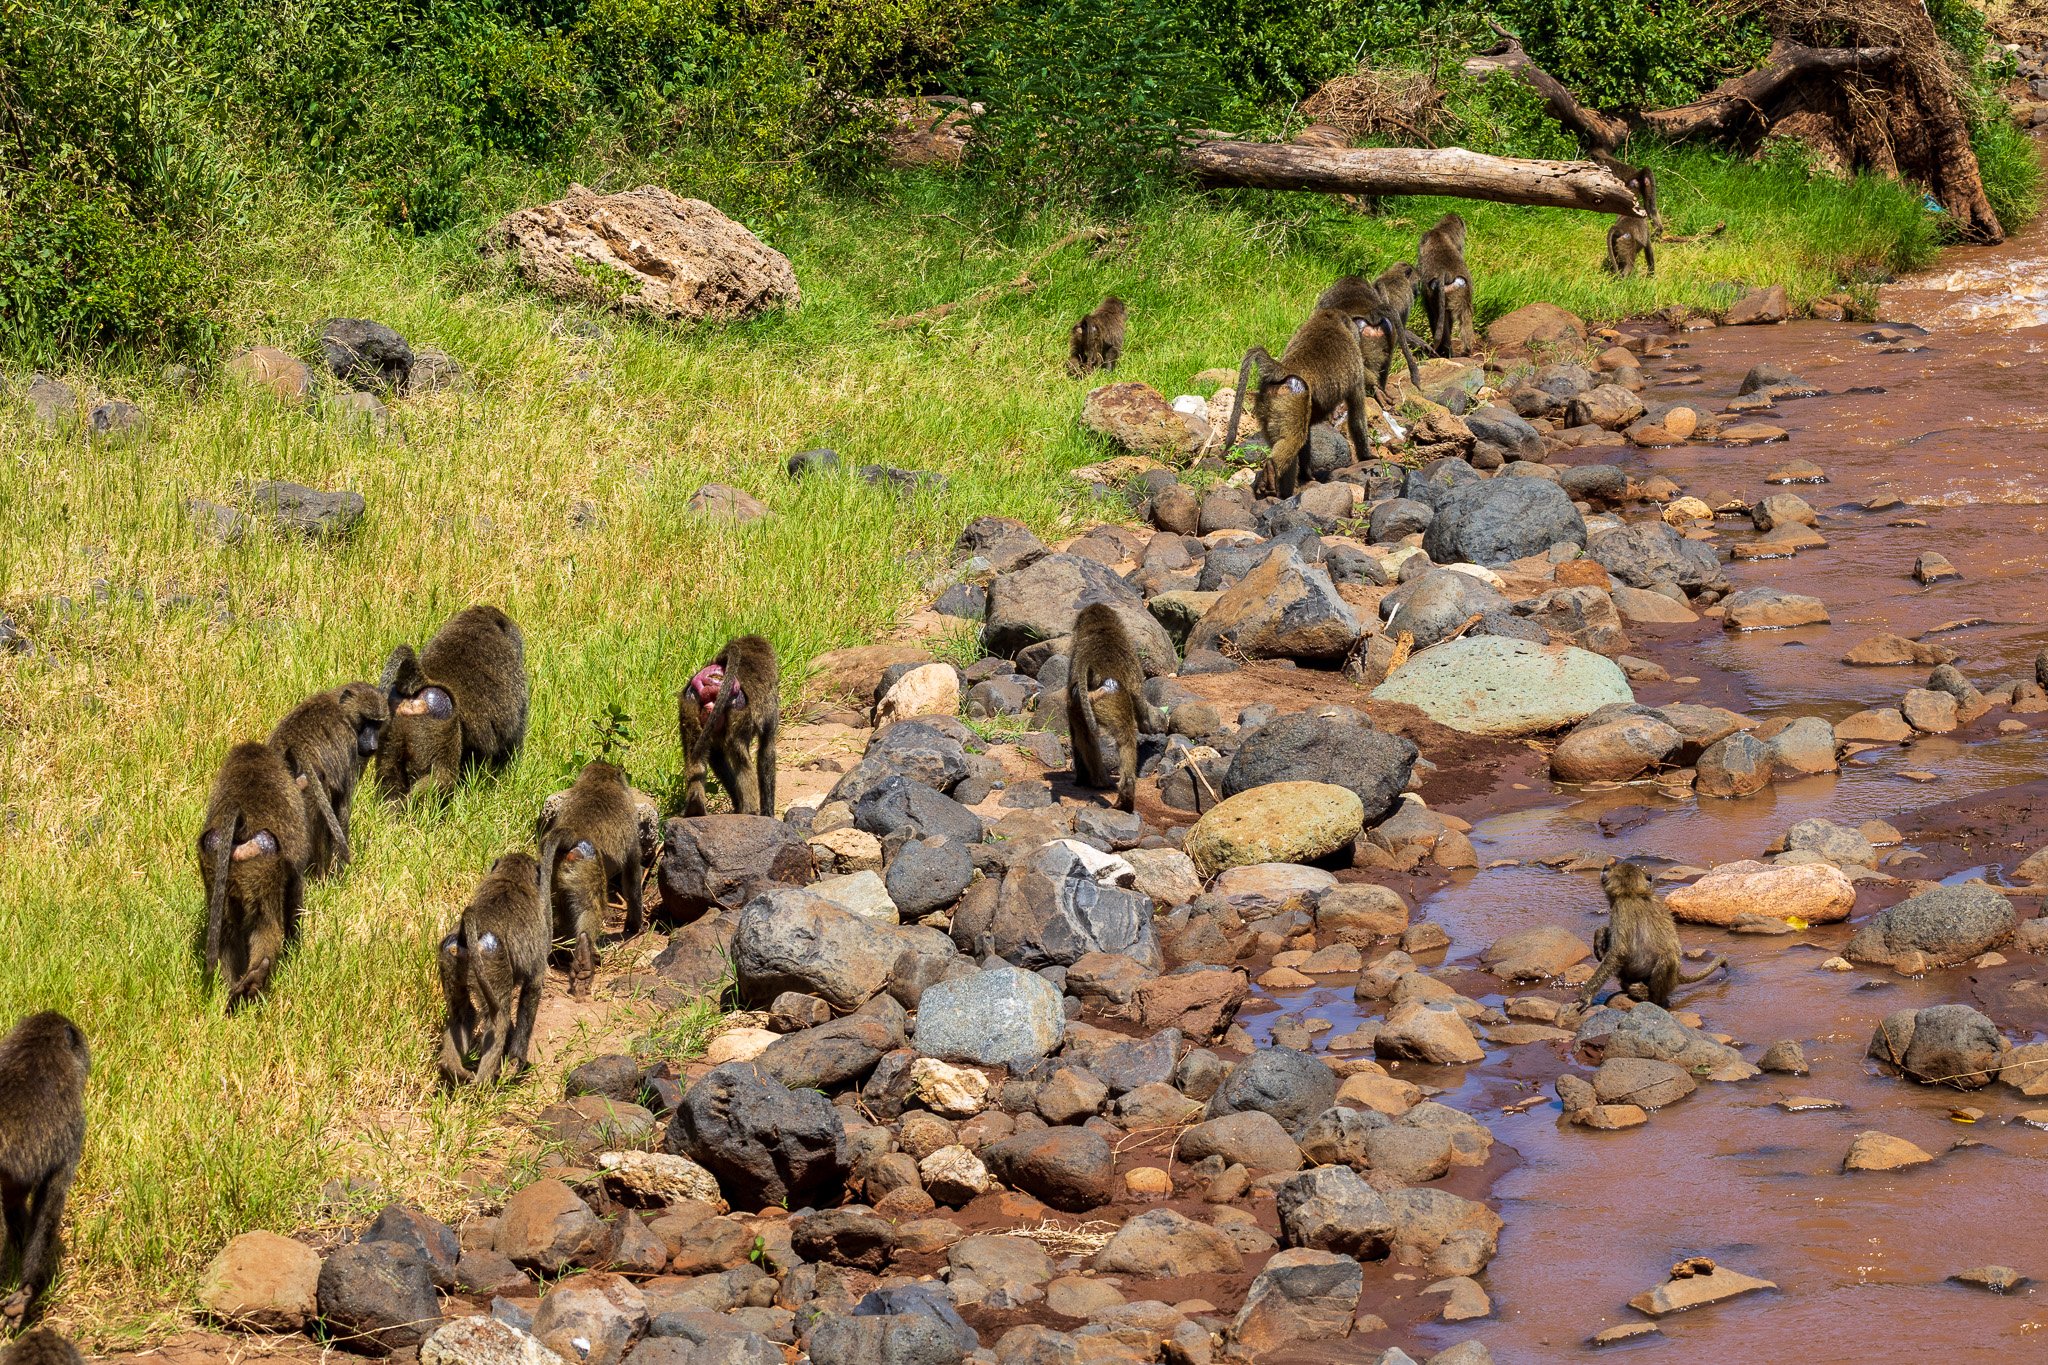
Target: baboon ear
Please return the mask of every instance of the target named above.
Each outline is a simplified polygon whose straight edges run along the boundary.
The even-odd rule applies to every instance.
[[[419,692],[426,682],[412,646],[402,644],[394,649],[387,662],[381,680],[381,689],[388,698],[409,697]]]

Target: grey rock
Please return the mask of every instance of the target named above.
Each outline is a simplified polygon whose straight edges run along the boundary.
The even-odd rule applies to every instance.
[[[989,922],[982,926],[956,915],[953,940],[970,953],[992,952],[1011,963],[1028,968],[1069,965],[1090,952],[1123,953],[1155,971],[1162,965],[1149,897],[1121,885],[1102,885],[1090,870],[1090,861],[1070,844],[1055,841],[1010,868],[1004,879]],[[985,936],[985,946],[972,940]]]
[[[1983,885],[1939,886],[1885,909],[1856,931],[1844,952],[1850,960],[1896,967],[1911,971],[1958,963],[2005,942],[2014,933],[2017,923],[2011,900]]]
[[[1279,1187],[1275,1195],[1283,1243],[1290,1247],[1307,1247],[1371,1260],[1385,1255],[1395,1224],[1385,1199],[1348,1166],[1332,1166],[1301,1172]]]
[[[906,843],[886,869],[885,884],[890,898],[906,918],[914,919],[956,903],[973,878],[974,864],[966,844],[944,838],[926,838]]]
[[[882,778],[854,803],[854,826],[879,838],[906,831],[914,838],[936,837],[966,845],[981,843],[986,830],[980,818],[949,796],[903,776],[893,775]]]
[[[1258,1050],[1233,1069],[1209,1101],[1206,1112],[1211,1118],[1252,1109],[1270,1114],[1291,1132],[1333,1105],[1337,1088],[1335,1073],[1309,1054],[1282,1047],[1271,1047]]]
[[[954,563],[976,557],[985,558],[996,573],[1008,573],[1025,567],[1047,556],[1048,548],[1021,521],[995,516],[982,516],[970,521],[956,539],[953,554]]]
[[[807,885],[813,878],[812,856],[801,833],[782,821],[767,816],[726,814],[669,819],[664,827],[657,871],[664,915],[686,921],[719,909],[739,911],[754,897],[776,887]]]
[[[1907,1077],[1923,1084],[1945,1084],[1962,1091],[1982,1088],[1996,1078],[2010,1046],[1987,1016],[1967,1005],[1951,1004],[1915,1010],[1901,1010],[1886,1017],[1874,1033],[1866,1053],[1888,1074]]]
[[[1031,645],[1069,636],[1082,606],[1100,601],[1116,609],[1149,676],[1173,673],[1179,659],[1167,630],[1146,610],[1142,594],[1105,565],[1078,556],[1056,553],[996,577],[991,584],[982,644],[989,654],[1012,659]]]
[[[733,957],[739,997],[765,1006],[785,990],[819,995],[841,1011],[854,1009],[884,988],[907,943],[901,934],[839,908],[804,890],[777,890],[758,896],[741,911],[733,943]]]
[[[946,1325],[927,1315],[917,1313],[865,1316],[828,1313],[819,1317],[811,1328],[807,1344],[811,1365],[954,1365],[965,1357]]]
[[[1585,522],[1561,488],[1541,479],[1491,479],[1459,487],[1438,504],[1436,518],[1425,533],[1423,547],[1433,563],[1470,562],[1494,567],[1541,552],[1560,542],[1582,547],[1586,542]]]
[[[1056,1051],[1065,1033],[1066,1022],[1059,990],[1038,973],[1002,966],[928,987],[920,998],[915,1036],[918,1052],[949,1061],[1022,1069]]]
[[[248,486],[245,496],[249,504],[281,529],[318,541],[338,541],[347,539],[358,528],[366,513],[366,502],[361,494],[350,491],[329,492],[283,481],[260,481]]]
[[[727,1063],[709,1071],[687,1090],[668,1127],[664,1149],[688,1157],[712,1172],[734,1206],[756,1208],[782,1203],[798,1206],[836,1196],[847,1174],[843,1127],[830,1101],[818,1091],[793,1091],[743,1063]]]
[[[1413,635],[1415,649],[1428,648],[1464,628],[1472,616],[1508,610],[1513,605],[1506,595],[1474,575],[1447,568],[1433,568],[1415,579],[1409,580],[1381,599],[1379,610],[1386,634],[1395,635],[1404,631]]]
[[[408,387],[414,362],[413,352],[403,337],[387,326],[370,320],[331,318],[322,325],[320,345],[324,361],[333,377],[354,387],[404,393]]]
[[[453,1289],[456,1283],[456,1270],[461,1258],[460,1243],[453,1229],[415,1209],[399,1204],[386,1206],[358,1238],[362,1242],[384,1241],[402,1243],[416,1249],[427,1262],[433,1284],[440,1289]]]
[[[1363,715],[1345,708],[1291,714],[1274,719],[1243,736],[1224,774],[1223,792],[1228,797],[1266,784],[1285,781],[1313,781],[1342,786],[1359,796],[1368,826],[1378,821],[1394,808],[1410,780],[1419,752],[1410,740],[1375,729]]]
[[[1587,545],[1587,555],[1602,565],[1614,579],[1633,588],[1648,589],[1663,584],[1673,584],[1692,592],[1720,582],[1723,576],[1719,559],[1707,545],[1684,539],[1674,528],[1661,521],[1640,521],[1594,536]]]
[[[419,1345],[440,1321],[440,1309],[428,1260],[417,1247],[405,1242],[379,1240],[343,1245],[328,1255],[321,1268],[317,1294],[320,1315],[329,1332],[363,1355],[386,1356],[399,1349]]]
[[[1113,1197],[1114,1153],[1105,1139],[1093,1129],[1078,1127],[1052,1127],[1020,1133],[984,1148],[980,1155],[991,1171],[1010,1186],[1022,1190],[1052,1206],[1070,1212],[1083,1212],[1106,1203]]]

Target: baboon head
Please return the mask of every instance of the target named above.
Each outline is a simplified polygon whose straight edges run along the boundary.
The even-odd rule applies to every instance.
[[[421,780],[437,770],[453,774],[459,766],[461,754],[461,731],[454,698],[445,688],[427,682],[411,647],[402,645],[395,650],[384,671],[383,690],[388,701],[389,717],[377,745],[379,784],[388,795],[402,798]]]
[[[1602,889],[1611,902],[1649,898],[1652,894],[1651,881],[1646,870],[1638,864],[1618,859],[1605,869],[1602,876]]]
[[[351,682],[339,689],[339,698],[345,718],[356,734],[356,751],[359,757],[367,757],[377,753],[380,738],[393,713],[387,697],[375,687],[363,682]]]

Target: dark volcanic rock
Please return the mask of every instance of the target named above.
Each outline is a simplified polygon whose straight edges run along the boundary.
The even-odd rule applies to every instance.
[[[1996,1078],[2010,1047],[1991,1019],[1968,1005],[1954,1004],[1896,1012],[1886,1017],[1875,1032],[1866,1053],[1888,1074],[1908,1077],[1924,1084],[1945,1084],[1964,1091],[1982,1088]]]
[[[784,1203],[793,1207],[835,1198],[847,1177],[843,1127],[829,1099],[815,1090],[793,1091],[743,1063],[726,1063],[703,1075],[685,1094],[667,1130],[666,1151],[691,1158],[712,1172],[735,1207],[758,1208]]]
[[[1558,542],[1582,547],[1586,540],[1585,522],[1562,489],[1544,479],[1497,478],[1460,486],[1438,504],[1436,517],[1424,535],[1423,548],[1435,564],[1464,561],[1493,567],[1542,552]]]
[[[417,1346],[439,1324],[440,1308],[427,1258],[413,1244],[393,1241],[370,1241],[341,1246],[328,1256],[319,1274],[318,1291],[319,1312],[330,1333],[349,1349],[365,1355],[386,1356],[401,1348]]]
[[[1369,825],[1394,808],[1408,782],[1419,751],[1410,740],[1374,729],[1362,716],[1340,710],[1327,713],[1303,712],[1276,718],[1243,737],[1224,775],[1223,793],[1228,797],[1272,782],[1312,781],[1344,786],[1359,796]]]
[[[719,908],[737,911],[756,895],[775,886],[801,886],[813,879],[812,856],[801,834],[782,821],[767,816],[724,814],[670,819],[665,827],[658,874],[664,917],[685,921]]]
[[[403,393],[409,382],[415,356],[403,337],[387,326],[370,320],[333,318],[323,324],[320,343],[323,358],[333,377],[354,387]]]
[[[983,635],[984,648],[992,655],[1012,659],[1033,644],[1060,639],[1070,634],[1082,606],[1101,601],[1117,610],[1149,676],[1172,673],[1179,659],[1165,628],[1146,610],[1142,594],[1105,565],[1078,556],[1055,553],[995,578],[989,588],[988,612]]]
[[[1259,1049],[1232,1070],[1208,1103],[1207,1114],[1211,1117],[1251,1110],[1269,1113],[1292,1132],[1334,1105],[1337,1088],[1336,1076],[1329,1067],[1305,1053],[1277,1046]]]

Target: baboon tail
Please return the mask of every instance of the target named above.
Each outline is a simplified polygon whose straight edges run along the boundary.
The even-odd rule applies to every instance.
[[[1718,955],[1695,973],[1688,974],[1681,971],[1678,979],[1681,984],[1693,984],[1704,980],[1715,971],[1728,967],[1727,959],[1723,956]]]
[[[552,915],[552,900],[551,893],[556,862],[560,854],[561,838],[557,830],[551,828],[539,842],[538,885],[545,915]]]
[[[216,838],[214,857],[214,875],[209,893],[205,954],[206,969],[210,978],[216,971],[220,956],[228,884],[231,873],[231,863],[240,816],[237,811],[224,829],[209,830]]]
[[[720,660],[723,671],[719,690],[710,715],[706,718],[705,731],[707,735],[720,736],[725,735],[731,706],[737,689],[736,678],[736,660],[729,660],[722,653]]]
[[[1421,378],[1419,368],[1407,339],[1407,328],[1404,319],[1388,319],[1387,327],[1400,350],[1406,364],[1411,383],[1419,394],[1421,390]]]
[[[1258,365],[1262,374],[1271,358],[1264,348],[1255,346],[1249,349],[1241,362],[1234,399],[1223,448],[1225,457],[1235,447],[1242,413],[1245,405],[1245,389],[1254,365]]]

